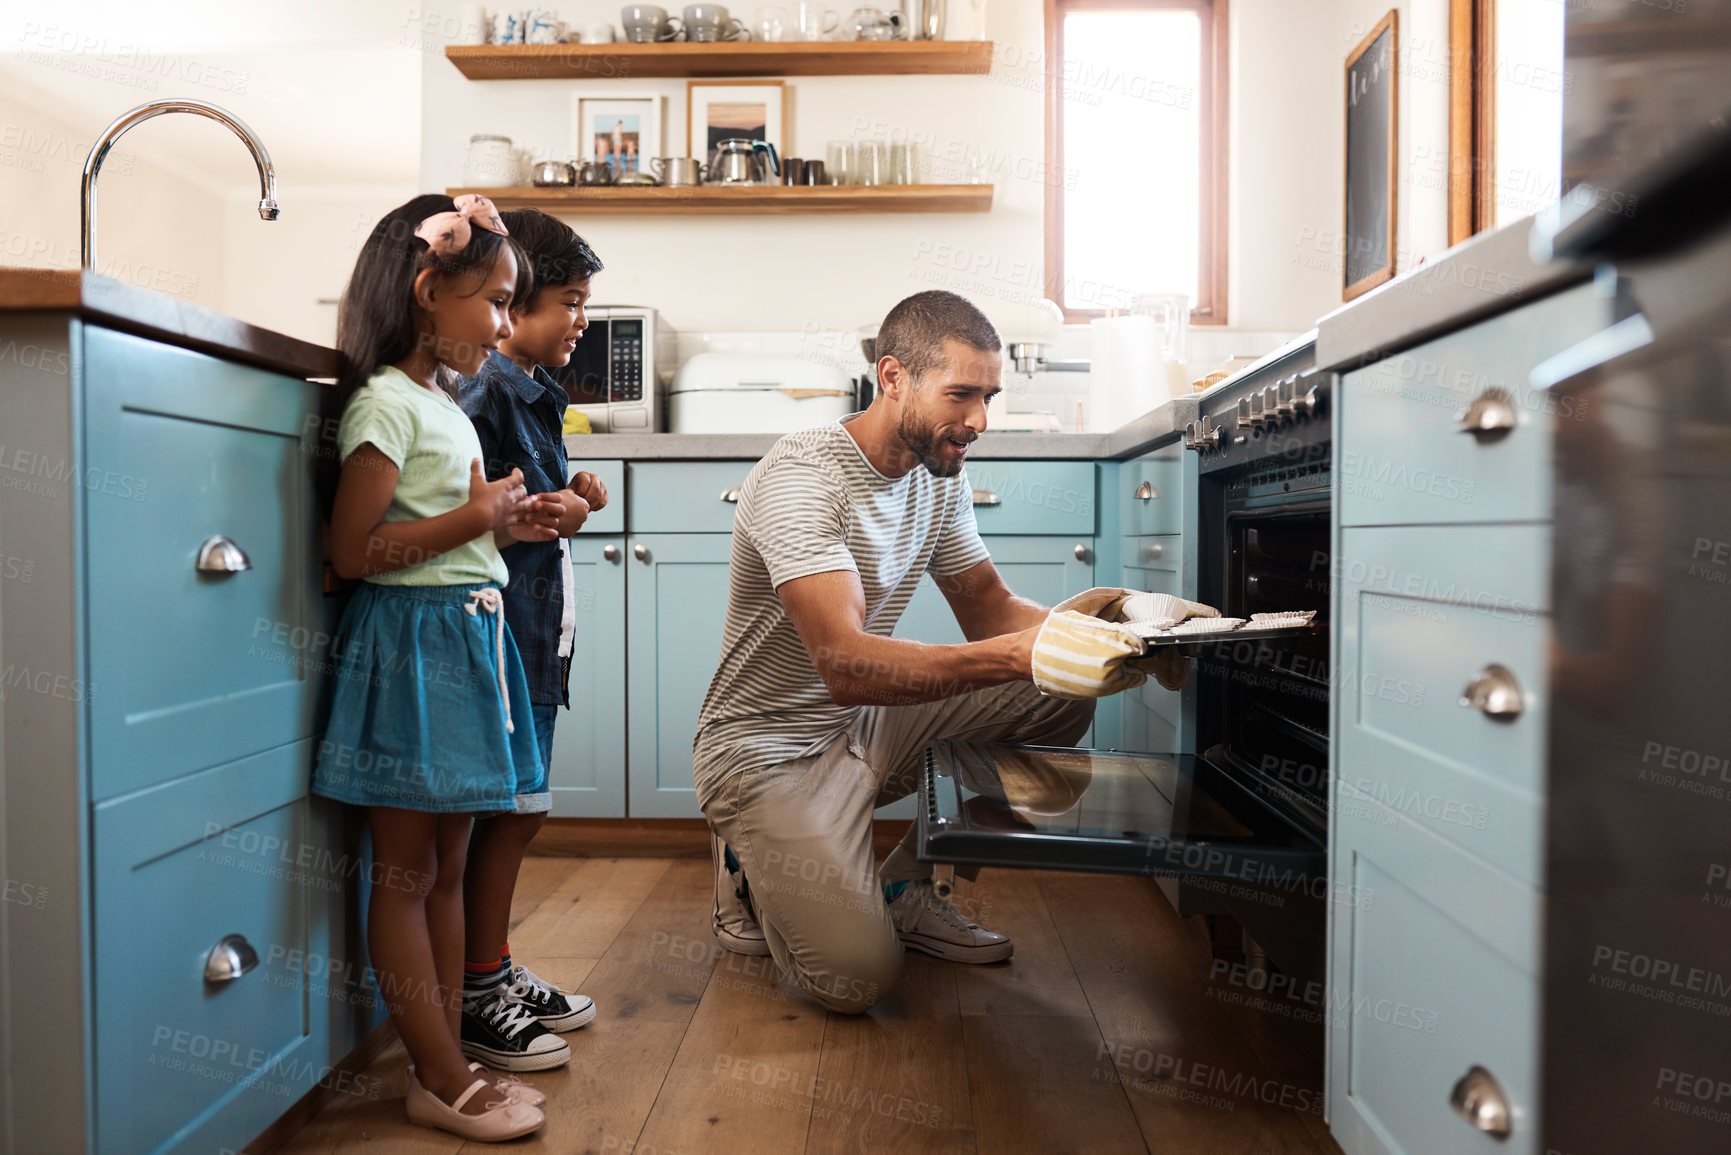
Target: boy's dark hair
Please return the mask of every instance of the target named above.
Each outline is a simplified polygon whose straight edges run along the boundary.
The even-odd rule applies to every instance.
[[[500,214],[512,237],[527,254],[532,281],[529,291],[513,306],[523,309],[533,308],[534,295],[544,288],[565,286],[586,280],[604,268],[602,262],[583,238],[557,218],[536,209],[516,209]]]
[[[945,290],[928,290],[907,297],[891,309],[878,330],[874,350],[877,357],[894,356],[916,383],[928,372],[944,364],[943,340],[953,338],[980,352],[1001,352],[1002,343],[997,331],[981,310],[960,295]]]
[[[396,363],[414,351],[417,335],[414,321],[413,284],[421,270],[434,267],[442,277],[485,277],[505,251],[514,253],[519,274],[512,298],[527,297],[531,285],[527,259],[514,239],[473,225],[469,242],[459,253],[438,257],[414,231],[428,216],[456,210],[453,197],[426,193],[385,214],[362,245],[339,308],[336,341],[341,357],[335,402],[337,412],[380,366]]]

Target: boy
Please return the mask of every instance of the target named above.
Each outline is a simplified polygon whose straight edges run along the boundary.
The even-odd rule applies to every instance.
[[[514,887],[527,845],[543,825],[551,802],[547,776],[557,707],[569,706],[568,683],[574,616],[571,569],[564,541],[581,527],[589,513],[606,505],[606,487],[592,474],[581,472],[567,482],[567,457],[561,434],[568,397],[541,366],[565,366],[588,323],[584,310],[592,276],[604,267],[585,241],[563,223],[534,209],[503,213],[511,237],[526,253],[533,280],[529,298],[511,305],[512,334],[460,388],[458,400],[477,428],[490,479],[520,468],[528,493],[556,493],[562,504],[558,542],[521,542],[503,551],[511,577],[503,592],[505,616],[522,657],[543,766],[532,791],[518,794],[516,810],[476,821],[465,873],[465,973],[460,1035],[463,1053],[494,1068],[515,1071],[543,1070],[568,1063],[571,1048],[556,1035],[586,1025],[595,1015],[592,1000],[548,984],[511,958],[507,938]]]

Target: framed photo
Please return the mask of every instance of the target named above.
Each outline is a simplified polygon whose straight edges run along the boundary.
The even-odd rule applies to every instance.
[[[1394,277],[1396,262],[1398,124],[1397,12],[1391,9],[1350,53],[1346,61],[1343,300],[1349,301]]]
[[[624,172],[650,171],[650,159],[662,155],[660,98],[655,96],[603,97],[573,96],[575,133],[572,156],[581,161],[600,161],[612,167],[615,177]]]
[[[785,81],[778,80],[724,81],[692,80],[687,82],[688,156],[706,161],[721,140],[735,138],[768,141],[780,155],[785,155],[786,125]]]

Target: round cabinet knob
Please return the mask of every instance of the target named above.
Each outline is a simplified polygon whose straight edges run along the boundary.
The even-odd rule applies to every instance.
[[[1521,689],[1512,671],[1502,665],[1493,663],[1485,666],[1474,675],[1465,688],[1459,700],[1460,705],[1477,709],[1490,718],[1501,721],[1511,721],[1520,715],[1523,705]]]
[[[1081,561],[1088,561],[1092,555],[1087,545],[1078,543],[1074,548],[1073,552],[1075,557]]]
[[[619,548],[611,543],[603,547],[602,554],[603,559],[609,562],[617,563],[620,558]]]
[[[1492,386],[1486,389],[1455,416],[1461,431],[1469,434],[1482,443],[1492,442],[1505,436],[1516,427],[1516,414],[1512,397],[1504,389]]]
[[[1143,551],[1143,557],[1145,561],[1156,561],[1162,559],[1164,552],[1164,545],[1160,543],[1153,543],[1146,546]]]
[[[1512,1131],[1509,1106],[1506,1095],[1495,1077],[1482,1066],[1474,1065],[1455,1084],[1450,1095],[1450,1106],[1464,1119],[1474,1127],[1499,1139],[1506,1138]]]
[[[1135,500],[1148,501],[1155,499],[1159,496],[1157,491],[1149,481],[1143,481],[1137,488],[1134,493]]]
[[[230,538],[220,534],[209,537],[201,544],[198,554],[196,568],[199,573],[227,574],[251,570],[252,564],[246,553]]]
[[[633,545],[633,555],[638,561],[647,562],[649,559],[650,553],[647,547],[641,544]]]
[[[241,934],[230,934],[221,939],[209,952],[204,970],[204,982],[215,984],[231,982],[257,966],[258,958],[255,950]]]

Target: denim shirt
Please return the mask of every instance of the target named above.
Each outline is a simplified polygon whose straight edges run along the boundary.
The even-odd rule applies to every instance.
[[[568,397],[539,365],[530,376],[505,354],[494,351],[476,376],[460,381],[458,402],[473,422],[482,447],[484,472],[489,481],[508,476],[513,468],[521,469],[526,491],[531,495],[565,488],[569,477],[567,456],[561,433]],[[531,703],[568,705],[568,659],[559,657],[558,646],[564,598],[561,552],[566,546],[562,539],[549,542],[519,542],[502,550],[510,577],[503,591],[505,616],[524,665]]]

